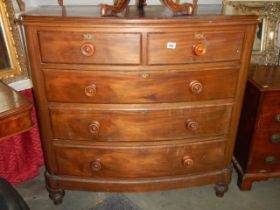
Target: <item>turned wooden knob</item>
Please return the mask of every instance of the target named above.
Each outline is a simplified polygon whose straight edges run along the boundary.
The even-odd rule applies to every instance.
[[[193,158],[192,160],[189,156],[185,156],[184,158],[183,156],[183,165],[188,168],[192,166],[193,166],[194,163]]]
[[[98,160],[94,160],[91,164],[91,169],[96,172],[96,171],[100,171],[102,167],[100,159],[96,159]]]
[[[276,122],[280,123],[280,114],[277,114],[275,117]]]
[[[82,55],[86,56],[88,57],[93,55],[95,51],[95,49],[93,45],[94,44],[88,43],[84,43],[81,47],[81,51]]]
[[[277,163],[277,158],[275,156],[271,155],[272,156],[268,156],[265,158],[265,162],[269,164],[273,164]]]
[[[99,132],[100,124],[98,121],[93,121],[88,127],[89,132],[92,134],[97,134]]]
[[[86,96],[90,97],[95,96],[97,92],[97,88],[95,84],[91,84],[91,85],[86,86],[84,91]]]
[[[196,80],[194,80],[189,83],[189,87],[192,93],[197,94],[201,93],[203,89],[202,83]]]
[[[198,123],[197,122],[192,120],[188,120],[186,123],[187,128],[190,130],[194,131],[198,129]]]
[[[195,55],[200,56],[204,55],[206,53],[207,49],[206,45],[201,43],[198,43],[200,44],[196,44],[193,48],[193,51]]]
[[[275,144],[280,144],[280,133],[274,133],[276,134],[272,134],[271,138],[271,142]]]

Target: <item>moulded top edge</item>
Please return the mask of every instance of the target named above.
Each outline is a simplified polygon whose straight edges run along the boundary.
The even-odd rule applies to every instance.
[[[238,15],[226,14],[223,12],[222,5],[198,5],[198,8],[194,15],[186,16],[174,16],[172,12],[167,8],[163,6],[159,5],[145,6],[144,10],[140,13],[135,6],[129,6],[129,8],[115,16],[105,17],[100,16],[100,6],[66,6],[62,7],[58,6],[44,6],[36,8],[25,13],[21,15],[21,20],[23,23],[28,22],[47,22],[51,21],[56,22],[69,22],[67,21],[78,22],[83,21],[86,23],[92,23],[97,21],[104,24],[109,23],[122,23],[133,24],[154,23],[152,24],[161,23],[167,24],[182,23],[194,24],[199,23],[213,22],[248,21],[256,21],[258,16],[250,15]]]

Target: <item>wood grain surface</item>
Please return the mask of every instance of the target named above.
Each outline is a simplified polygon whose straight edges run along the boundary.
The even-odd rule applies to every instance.
[[[25,29],[32,70],[35,97],[38,107],[44,152],[47,166],[46,178],[47,188],[55,203],[61,202],[66,189],[117,192],[173,189],[208,184],[215,184],[216,195],[221,196],[226,192],[231,175],[231,162],[250,58],[257,20],[257,16],[227,16],[221,13],[221,8],[216,6],[199,7],[195,15],[176,17],[162,6],[148,6],[141,12],[132,6],[126,12],[105,18],[100,16],[99,7],[75,7],[71,6],[59,7],[54,6],[35,9],[24,14],[21,19]]]
[[[19,93],[14,90],[0,81],[0,141],[4,140],[10,136],[19,134],[32,128],[33,124],[31,117],[32,103],[26,98]]]

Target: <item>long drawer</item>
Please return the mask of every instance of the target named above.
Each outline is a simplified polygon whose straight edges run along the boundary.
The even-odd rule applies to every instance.
[[[141,60],[141,34],[137,33],[99,33],[89,32],[67,31],[38,31],[38,37],[40,45],[41,62],[46,63],[55,63],[78,64],[140,64]]]
[[[232,108],[232,104],[224,105],[215,104],[200,107],[198,106],[194,107],[183,104],[176,104],[156,106],[157,105],[137,106],[117,106],[110,105],[106,106],[102,105],[78,105],[73,106],[62,104],[59,106],[52,106],[50,109],[51,120],[54,138],[59,139],[89,140],[94,141],[154,141],[176,139],[225,135],[228,133],[229,124],[231,116]]]
[[[193,144],[172,145],[158,146],[124,147],[89,146],[60,144],[55,144],[55,150],[58,166],[58,175],[77,176],[103,178],[136,178],[168,176],[191,174],[219,170],[224,167],[224,156],[226,143],[223,141],[218,141],[214,142],[209,142]]]
[[[167,102],[172,102],[195,101],[217,99],[231,98],[235,95],[238,72],[238,69],[219,69],[217,70],[177,71],[136,71],[138,72],[126,71],[122,72],[116,71],[92,71],[56,70],[44,70],[46,93],[49,101],[60,102],[95,103],[144,103]]]
[[[206,62],[224,61],[231,60],[239,60],[241,56],[243,46],[244,34],[239,31],[221,31],[205,32],[202,31],[198,32],[172,33],[148,33],[148,64],[181,64],[185,63]]]

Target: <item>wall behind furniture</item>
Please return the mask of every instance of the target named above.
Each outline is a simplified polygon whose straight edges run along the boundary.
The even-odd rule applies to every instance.
[[[69,4],[90,5],[97,5],[101,3],[111,4],[114,1],[112,0],[64,0],[65,4]],[[27,8],[34,7],[41,5],[55,5],[57,4],[57,0],[25,0]],[[199,3],[204,4],[221,4],[222,2],[222,0],[198,0]],[[148,0],[146,1],[150,4],[160,4],[161,1],[159,0]],[[181,0],[181,2],[191,2],[193,1],[187,0]],[[134,4],[135,2],[135,0],[131,0],[131,3],[129,4]]]

